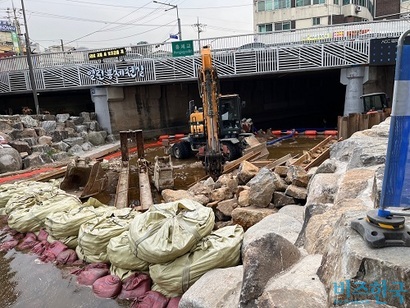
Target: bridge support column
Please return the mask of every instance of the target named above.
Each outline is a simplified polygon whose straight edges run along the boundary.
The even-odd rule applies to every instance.
[[[124,98],[124,92],[122,87],[97,87],[91,89],[91,97],[95,107],[95,113],[96,111],[98,121],[101,127],[107,131],[107,132],[112,133],[112,128],[110,110],[109,106],[110,102],[118,101],[122,101]]]
[[[352,113],[363,113],[363,108],[360,96],[364,95],[363,94],[363,84],[367,81],[368,77],[368,67],[359,66],[341,69],[341,73],[340,82],[346,86],[345,102],[344,107],[344,117]]]

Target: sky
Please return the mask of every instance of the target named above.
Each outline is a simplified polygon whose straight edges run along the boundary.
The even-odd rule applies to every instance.
[[[36,42],[40,44],[41,49],[54,45],[60,45],[62,40],[64,45],[75,48],[84,47],[90,48],[121,47],[135,45],[139,42],[158,43],[175,40],[169,38],[170,34],[178,34],[177,10],[170,6],[147,0],[24,0],[29,35],[32,42]],[[253,0],[177,0],[161,1],[157,1],[177,6],[183,40],[198,39],[198,28],[193,26],[199,22],[203,31],[199,34],[201,38],[209,38],[253,33]],[[20,25],[24,33],[24,23],[21,8],[21,0],[0,0],[0,19],[5,21],[14,3]]]

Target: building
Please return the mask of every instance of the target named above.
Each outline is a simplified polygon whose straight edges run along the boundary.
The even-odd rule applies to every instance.
[[[384,19],[401,18],[410,18],[410,0],[258,0],[254,2],[254,32],[261,33],[285,30],[299,29],[343,23],[359,22]]]
[[[9,21],[1,20],[0,21],[0,57],[11,56],[18,54],[19,54],[20,51],[19,46],[18,36],[16,33],[16,27],[12,25]]]

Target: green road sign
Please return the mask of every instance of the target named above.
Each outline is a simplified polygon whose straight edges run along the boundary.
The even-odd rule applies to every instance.
[[[193,45],[193,41],[191,40],[187,40],[189,41],[184,41],[172,42],[172,55],[173,57],[190,56],[194,54]]]

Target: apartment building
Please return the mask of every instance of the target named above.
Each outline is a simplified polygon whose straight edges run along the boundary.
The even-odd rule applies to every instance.
[[[261,33],[285,30],[309,28],[311,27],[345,23],[369,21],[374,20],[398,18],[410,18],[410,0],[256,0],[254,3],[254,32]]]

